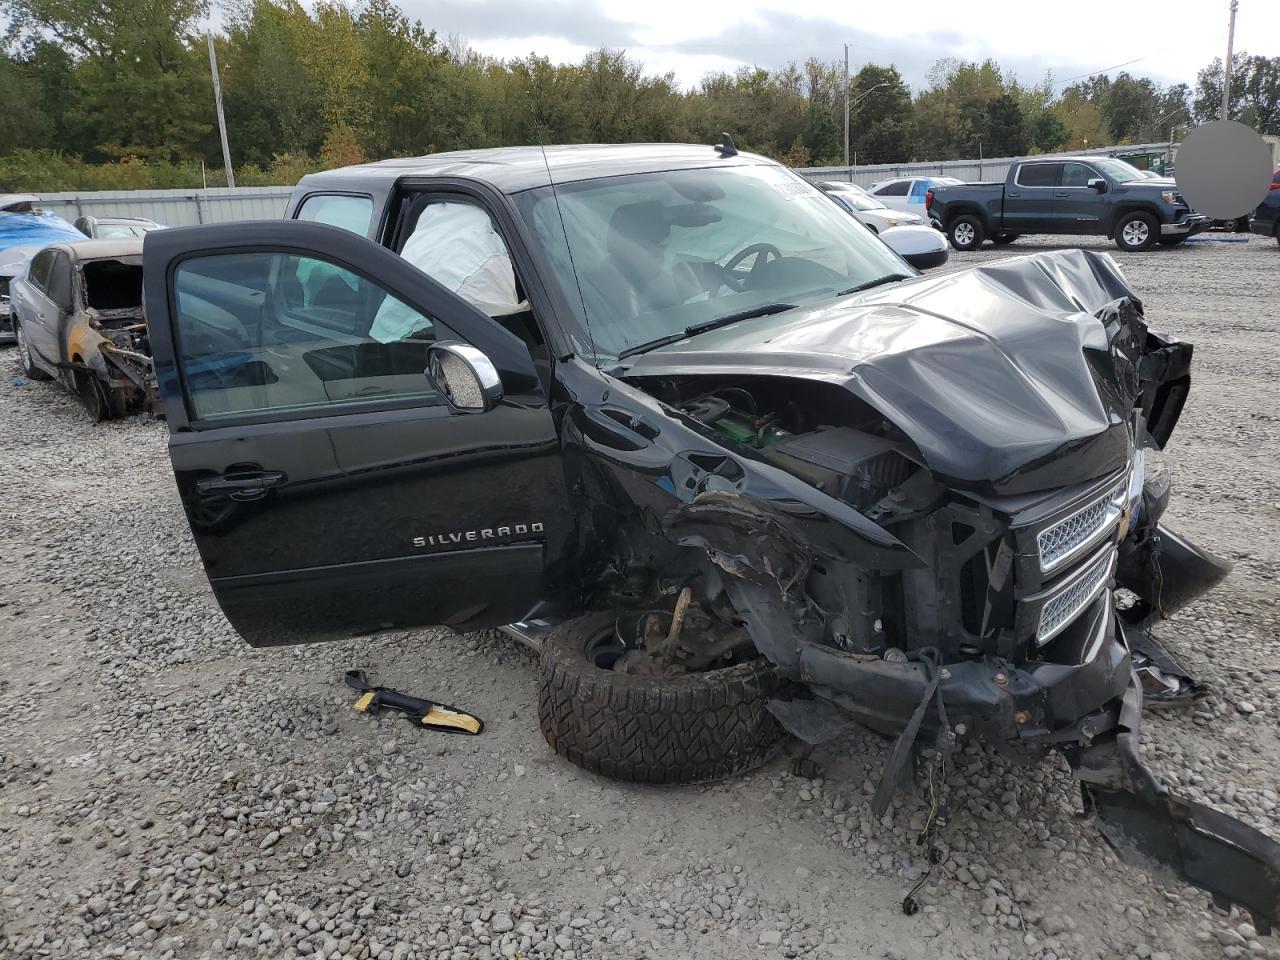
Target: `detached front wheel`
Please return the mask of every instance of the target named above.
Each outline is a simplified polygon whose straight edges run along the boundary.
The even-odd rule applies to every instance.
[[[782,729],[765,705],[781,684],[773,665],[761,658],[703,671],[661,676],[615,670],[624,660],[626,646],[617,636],[618,612],[593,613],[555,628],[544,640],[540,661],[539,722],[548,744],[563,758],[594,773],[623,780],[659,784],[689,784],[722,779],[754,768],[767,761],[784,735]]]

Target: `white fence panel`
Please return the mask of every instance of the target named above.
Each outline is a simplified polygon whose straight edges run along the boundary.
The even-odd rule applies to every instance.
[[[259,187],[193,189],[78,192],[42,194],[41,199],[44,206],[70,221],[82,216],[147,218],[168,226],[175,226],[243,220],[278,219],[283,215],[292,188],[286,187]]]

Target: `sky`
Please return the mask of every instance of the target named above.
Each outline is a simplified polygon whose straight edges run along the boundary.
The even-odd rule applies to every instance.
[[[810,0],[801,5],[778,0],[399,0],[405,12],[442,36],[457,36],[479,52],[505,59],[537,53],[558,62],[570,62],[601,46],[625,49],[652,74],[674,73],[681,86],[694,86],[707,71],[735,69],[743,64],[775,67],[812,56],[831,62],[843,57],[843,43],[849,43],[851,71],[866,62],[895,63],[912,89],[924,88],[931,65],[946,55],[980,61],[990,56],[1026,83],[1039,82],[1049,70],[1059,83],[1121,64],[1133,74],[1150,76],[1163,84],[1194,83],[1197,70],[1225,53],[1229,0],[1122,0],[1118,3],[1068,5],[1044,0],[913,0],[907,3]],[[1280,0],[1239,0],[1235,49],[1270,56],[1280,55]]]

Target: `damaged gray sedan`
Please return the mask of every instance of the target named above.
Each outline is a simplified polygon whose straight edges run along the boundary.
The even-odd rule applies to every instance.
[[[1141,764],[1136,741],[1144,692],[1175,701],[1203,693],[1145,628],[1221,581],[1228,568],[1161,524],[1170,491],[1161,456],[1190,392],[1192,346],[1149,328],[1139,299],[1108,256],[1074,250],[1013,259],[937,278],[923,277],[801,178],[726,141],[716,148],[665,146],[518,148],[391,161],[308,176],[296,189],[286,222],[179,228],[146,237],[146,303],[176,482],[213,589],[230,622],[254,646],[322,640],[426,624],[505,628],[540,649],[539,722],[550,745],[570,761],[606,775],[644,782],[702,782],[763,763],[788,731],[809,743],[871,729],[895,738],[873,804],[882,811],[915,770],[934,783],[960,739],[974,738],[1031,761],[1058,750],[1081,781],[1083,800],[1119,853],[1172,871],[1249,912],[1262,933],[1280,916],[1280,845],[1216,810],[1174,796]]]
[[[57,379],[78,396],[94,422],[154,406],[157,398],[142,304],[141,240],[121,240],[85,240],[48,246],[33,256],[24,272],[11,283],[13,326],[23,370],[31,380]]]

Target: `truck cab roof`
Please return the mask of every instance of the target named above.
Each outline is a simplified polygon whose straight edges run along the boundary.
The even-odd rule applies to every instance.
[[[297,189],[368,188],[371,182],[394,183],[406,177],[456,177],[484,182],[508,195],[548,184],[549,180],[559,184],[619,175],[705,167],[738,166],[773,163],[762,156],[746,153],[724,156],[711,146],[671,144],[583,144],[579,145],[529,146],[448,152],[415,157],[392,159],[311,174],[300,181]]]

